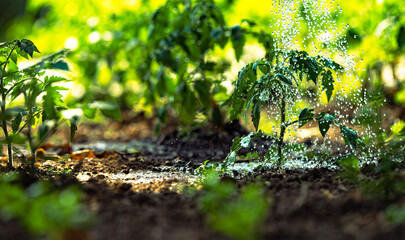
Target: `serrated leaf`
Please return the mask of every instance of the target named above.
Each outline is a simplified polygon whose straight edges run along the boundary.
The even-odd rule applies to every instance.
[[[20,41],[19,40],[17,44],[20,49],[27,54],[32,57],[33,57],[33,53],[36,52],[40,53],[37,48],[32,41],[31,41],[27,39],[24,39]]]
[[[65,78],[57,76],[46,76],[44,80],[45,85],[49,85],[53,83],[60,82],[68,81]],[[62,90],[69,90],[65,88],[65,89]]]
[[[350,128],[345,126],[341,126],[341,132],[345,140],[346,144],[348,143],[354,147],[358,146],[357,145],[358,135],[356,131]]]
[[[23,116],[21,112],[18,112],[17,114],[12,121],[11,126],[12,126],[12,130],[13,132],[17,132],[19,129],[20,123],[21,125],[22,118]]]
[[[60,110],[59,112],[58,107],[65,108],[66,108],[66,106],[62,100],[62,96],[59,92],[59,90],[67,90],[66,88],[55,86],[48,85],[44,90],[46,93],[43,97],[42,106],[43,110],[43,114],[42,116],[44,121],[52,119],[59,119],[61,115]]]
[[[325,137],[326,134],[329,129],[331,124],[335,121],[336,117],[335,115],[322,112],[320,115],[319,119],[318,117],[319,129],[323,137]]]
[[[319,73],[318,70],[317,61],[316,61],[312,58],[306,58],[308,59],[304,61],[304,64],[306,72],[310,80],[311,80],[316,84]]]
[[[315,110],[313,109],[305,108],[300,112],[299,117],[299,127],[301,127],[303,126],[312,119],[314,115],[313,111]]]
[[[261,100],[257,100],[254,104],[253,106],[251,115],[252,121],[257,132],[259,126],[260,120],[260,114],[261,104]]]
[[[329,102],[333,93],[334,87],[334,79],[330,70],[325,71],[327,72],[323,72],[322,83],[322,87],[326,94],[328,102]]]

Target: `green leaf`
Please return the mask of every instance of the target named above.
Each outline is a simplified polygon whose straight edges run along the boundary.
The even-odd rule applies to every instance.
[[[405,27],[403,26],[401,26],[398,33],[397,40],[398,48],[401,49],[402,49],[404,45],[405,47]]]
[[[48,85],[44,90],[46,93],[43,97],[42,105],[43,109],[43,115],[42,113],[43,121],[44,121],[52,119],[59,119],[61,115],[61,114],[58,108],[66,108],[66,106],[62,100],[62,96],[59,92],[59,90],[67,90],[66,88],[55,86]]]
[[[206,108],[210,108],[211,103],[210,102],[210,83],[209,81],[197,80],[195,81],[194,82],[194,87],[198,94],[199,99],[202,104],[202,106]]]
[[[167,110],[165,106],[161,107],[157,110],[157,116],[160,122],[162,123],[166,123],[168,118],[168,115]]]
[[[161,66],[157,72],[156,75],[157,81],[156,88],[157,92],[161,97],[164,96],[167,91],[166,81],[165,72],[165,67],[163,66]]]
[[[252,69],[252,70],[255,76],[256,74],[257,76],[257,69],[259,62],[260,61],[258,61],[254,63]]]
[[[299,117],[299,127],[301,127],[303,126],[312,119],[314,115],[313,111],[315,110],[313,109],[305,108],[300,112]]]
[[[334,79],[330,70],[325,71],[327,72],[323,72],[322,83],[322,87],[326,94],[328,102],[330,101],[334,88]]]
[[[14,52],[10,55],[10,59],[17,65],[17,63],[18,55]]]
[[[261,64],[259,66],[260,71],[264,74],[265,74],[269,73],[270,69],[270,66]]]
[[[243,52],[243,48],[245,44],[246,40],[245,36],[242,29],[239,25],[237,25],[231,28],[231,40],[235,53],[236,60],[239,61],[241,56]]]
[[[23,40],[17,42],[18,47],[24,52],[30,56],[33,57],[33,53],[36,52],[40,53],[37,48],[32,41],[31,41],[27,39],[23,39]],[[25,57],[24,55],[23,57]]]
[[[281,81],[290,86],[292,86],[292,81],[290,79],[279,73],[277,73],[273,75],[275,76],[281,80]]]
[[[74,136],[78,128],[79,127],[77,127],[80,120],[80,117],[76,115],[73,116],[69,119],[68,120],[70,127],[70,143],[72,143]]]
[[[58,61],[53,63],[50,63],[49,67],[47,68],[50,69],[55,69],[60,70],[69,71],[69,67],[67,63],[65,61],[61,60]]]
[[[180,102],[181,102],[179,115],[181,120],[185,123],[191,123],[194,121],[196,112],[197,110],[197,99],[194,94],[190,89],[185,82],[181,82],[177,90],[178,94],[180,98]]]
[[[238,78],[236,83],[236,87],[240,87],[239,86],[242,82],[246,72],[246,67],[242,68],[238,73]]]
[[[318,70],[318,62],[312,58],[309,58],[305,61],[304,62],[305,70],[307,74],[308,75],[310,80],[311,80],[316,84],[319,73]]]
[[[97,101],[90,103],[88,106],[88,108],[93,109],[99,109],[104,116],[110,117],[119,121],[123,120],[122,119],[121,112],[118,106],[119,105],[117,105],[113,103],[102,101]],[[94,110],[87,110],[87,114],[85,110],[84,113],[86,117],[88,113],[90,117],[93,113],[92,111]]]
[[[323,112],[319,115],[321,116],[318,118],[319,125],[319,129],[323,137],[325,137],[326,134],[329,129],[331,124],[335,121],[336,117],[335,115]]]
[[[260,99],[256,101],[255,102],[253,106],[251,115],[252,121],[257,132],[259,126],[260,120],[260,111],[261,105],[261,101]]]
[[[43,122],[39,127],[38,132],[38,136],[40,140],[40,142],[44,142],[45,140],[48,136],[50,132],[55,125],[55,121],[53,120],[45,120],[47,121],[43,121]]]
[[[16,134],[12,133],[8,136],[8,140],[13,144],[22,144],[26,143],[27,139],[27,138],[20,135],[21,134]],[[0,142],[0,144],[6,144],[8,143],[7,139],[1,139]]]
[[[18,112],[17,114],[12,121],[11,127],[12,125],[12,130],[13,132],[17,132],[19,129],[20,123],[21,125],[22,118],[23,116],[21,112]]]
[[[63,82],[68,81],[65,78],[57,76],[52,76],[50,77],[46,76],[44,80],[45,85],[49,85],[53,83],[59,82]],[[69,90],[67,89],[62,89],[65,90]]]
[[[354,147],[358,146],[357,145],[358,135],[356,131],[350,128],[345,126],[341,126],[341,132],[345,141],[347,145],[348,143]]]
[[[83,111],[84,116],[90,119],[94,119],[96,112],[97,108],[93,108],[88,106],[89,105],[83,105],[82,109]]]

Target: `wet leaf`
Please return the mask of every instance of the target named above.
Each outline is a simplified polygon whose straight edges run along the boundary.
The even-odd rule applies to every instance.
[[[292,81],[290,79],[279,73],[277,73],[273,76],[275,76],[279,79],[286,84],[290,86],[292,86]]]
[[[346,144],[348,144],[348,143],[354,147],[358,146],[357,145],[358,135],[356,131],[350,128],[345,126],[341,126],[341,132],[345,140]]]
[[[312,119],[314,115],[313,111],[315,110],[313,109],[305,108],[300,112],[299,117],[299,127],[301,127],[303,126]]]
[[[258,61],[254,63],[252,69],[252,70],[255,76],[256,74],[257,76],[257,69],[259,62]]]
[[[318,120],[319,124],[319,129],[323,137],[325,137],[326,134],[329,129],[331,124],[335,121],[336,117],[335,115],[322,112]]]
[[[327,72],[323,72],[322,83],[322,87],[326,94],[328,102],[329,102],[331,97],[333,93],[334,87],[334,79],[330,70],[325,71]]]
[[[253,106],[251,115],[252,121],[257,132],[259,126],[260,120],[260,112],[261,104],[261,100],[257,100],[254,104]]]

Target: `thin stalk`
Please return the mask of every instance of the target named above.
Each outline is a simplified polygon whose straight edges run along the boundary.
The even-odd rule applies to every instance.
[[[2,116],[2,125],[3,133],[4,133],[7,144],[8,154],[8,166],[9,168],[13,168],[13,159],[11,141],[9,137],[7,126],[7,121],[5,116],[6,110],[6,99],[7,95],[5,90],[4,87],[4,75],[8,61],[10,60],[11,55],[17,46],[17,42],[11,50],[6,60],[1,73],[2,74],[0,80],[0,86],[2,90],[2,95],[1,93],[2,100],[1,104]]]
[[[32,157],[35,159],[35,149],[33,144],[32,127],[32,121],[34,117],[34,115],[32,111],[32,106],[28,106],[28,116],[30,116],[26,123],[27,129],[27,134],[28,142],[31,152]],[[27,99],[31,97],[24,92],[24,96],[26,100],[26,106],[28,105],[27,100]]]
[[[280,117],[281,115],[280,122],[280,133],[278,141],[278,165],[280,166],[283,159],[283,157],[282,150],[284,137],[286,129],[286,106],[285,98],[282,95],[281,99],[280,108]]]

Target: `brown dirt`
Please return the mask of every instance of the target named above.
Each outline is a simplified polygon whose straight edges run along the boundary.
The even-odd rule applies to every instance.
[[[195,240],[200,239],[230,239],[209,229],[205,223],[203,214],[198,211],[197,202],[198,194],[193,196],[181,193],[181,187],[190,183],[189,174],[205,160],[210,158],[219,159],[225,157],[234,136],[240,136],[243,130],[234,124],[220,131],[194,130],[187,136],[180,137],[174,134],[168,134],[152,143],[159,144],[168,152],[175,152],[174,157],[163,158],[161,154],[155,155],[151,152],[127,153],[108,151],[98,153],[86,150],[56,162],[42,161],[38,165],[45,175],[49,175],[51,171],[72,170],[71,181],[60,181],[58,177],[52,178],[60,184],[70,184],[78,178],[85,194],[85,200],[90,209],[96,214],[97,220],[95,224],[82,239],[93,239],[97,240],[108,239],[150,239],[154,240],[175,239]],[[272,201],[264,229],[264,239],[398,239],[405,239],[405,226],[388,223],[383,212],[390,202],[375,201],[365,198],[355,186],[344,182],[339,178],[338,173],[325,169],[315,169],[310,171],[287,171],[265,170],[234,180],[241,187],[252,181],[261,182],[265,187],[266,193]],[[15,221],[8,222],[0,221],[0,239],[30,239]],[[111,178],[112,174],[130,174],[137,171],[160,174],[156,179],[141,181],[136,177],[118,180]],[[89,141],[79,134],[78,141]],[[271,141],[263,140],[270,145]]]

